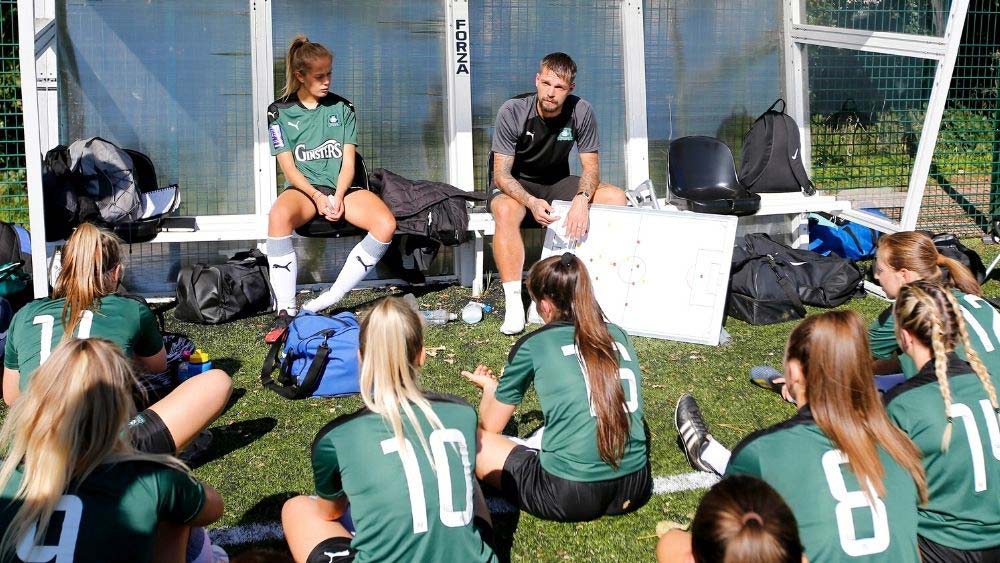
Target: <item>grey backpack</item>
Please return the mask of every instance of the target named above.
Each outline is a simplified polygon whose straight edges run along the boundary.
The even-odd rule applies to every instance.
[[[80,181],[79,188],[80,194],[89,197],[94,203],[101,221],[108,225],[116,225],[121,223],[134,222],[143,216],[143,198],[136,184],[133,161],[128,153],[114,144],[99,137],[74,141],[69,147],[70,169],[79,175]]]

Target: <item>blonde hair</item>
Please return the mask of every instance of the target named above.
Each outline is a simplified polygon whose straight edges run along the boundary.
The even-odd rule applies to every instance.
[[[111,232],[101,229],[90,223],[82,223],[68,239],[63,251],[61,269],[53,291],[53,298],[65,298],[65,303],[62,310],[61,321],[64,328],[64,338],[70,338],[80,320],[81,313],[93,307],[95,301],[104,296],[114,293],[117,289],[116,270],[123,262],[123,254],[120,240]]]
[[[278,97],[286,98],[297,92],[300,86],[300,82],[296,77],[296,73],[303,74],[307,73],[310,65],[315,61],[322,58],[328,58],[333,62],[333,54],[321,44],[312,42],[304,35],[298,34],[293,39],[289,47],[286,58],[286,82]]]
[[[935,373],[944,403],[944,412],[947,422],[942,438],[941,451],[947,451],[950,442],[953,426],[951,413],[952,397],[947,371],[947,354],[955,349],[959,341],[963,345],[968,361],[986,392],[994,409],[1000,420],[1000,406],[990,375],[978,354],[972,346],[959,303],[951,291],[941,285],[925,281],[916,281],[901,287],[894,308],[896,332],[904,328],[925,346],[931,348],[935,364]]]
[[[433,429],[442,429],[443,425],[416,382],[419,374],[418,364],[423,345],[423,331],[421,319],[406,303],[399,299],[390,297],[377,304],[362,323],[360,333],[361,370],[360,379],[361,397],[366,407],[387,421],[400,445],[400,451],[404,450],[403,412],[434,468],[433,457],[414,410],[414,405],[421,411]]]
[[[0,471],[0,490],[8,486],[18,468],[22,468],[23,478],[11,502],[22,502],[0,542],[0,559],[13,550],[36,523],[35,544],[44,538],[56,505],[70,484],[82,482],[101,464],[138,459],[156,461],[185,470],[180,462],[169,456],[138,453],[130,441],[130,433],[123,431],[136,412],[132,392],[136,379],[130,364],[114,343],[101,339],[69,339],[59,345],[34,374],[25,393],[10,410],[0,430],[0,451],[4,458]]]
[[[873,488],[880,497],[885,495],[884,468],[879,455],[879,448],[884,450],[912,476],[922,502],[927,498],[926,480],[919,450],[907,436],[890,421],[874,384],[866,325],[856,311],[831,311],[809,317],[793,328],[786,350],[786,361],[795,360],[801,364],[806,383],[806,398],[818,426],[837,448],[846,455],[850,467],[860,483],[868,483],[872,489],[865,487],[866,496]]]
[[[879,238],[877,256],[895,270],[907,269],[915,273],[921,279],[956,287],[964,293],[978,296],[982,294],[980,285],[969,269],[958,261],[940,254],[931,237],[924,233],[912,230],[884,235]]]

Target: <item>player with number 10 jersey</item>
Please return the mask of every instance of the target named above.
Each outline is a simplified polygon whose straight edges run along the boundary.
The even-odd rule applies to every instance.
[[[425,393],[416,382],[425,359],[421,318],[400,299],[388,298],[377,304],[362,323],[360,337],[361,368],[360,383],[364,409],[338,418],[319,431],[312,447],[312,464],[317,497],[299,496],[287,501],[282,510],[282,521],[287,541],[296,562],[319,563],[441,561],[496,562],[493,550],[484,538],[492,535],[485,504],[474,478],[477,447],[477,415],[470,405],[455,397]]]

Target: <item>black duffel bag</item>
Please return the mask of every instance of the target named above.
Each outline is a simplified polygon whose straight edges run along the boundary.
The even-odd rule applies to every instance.
[[[986,274],[986,268],[979,254],[961,243],[957,235],[950,233],[943,233],[935,234],[925,231],[932,239],[939,253],[944,256],[956,260],[969,269],[981,285],[985,280]]]
[[[796,287],[802,304],[826,308],[836,307],[846,302],[861,288],[863,281],[863,274],[854,262],[835,255],[824,256],[818,253],[804,249],[794,249],[775,241],[762,232],[744,235],[744,248],[750,255],[769,255],[775,258],[781,266],[785,274]]]
[[[780,260],[768,255],[753,255],[740,246],[735,247],[732,261],[730,291],[728,296],[727,311],[728,315],[754,325],[766,325],[804,318],[806,311],[798,295],[796,287],[784,272],[785,266]]]
[[[176,290],[177,304],[174,314],[178,320],[203,324],[217,324],[272,311],[272,291],[268,276],[268,264],[266,256],[257,249],[238,253],[224,264],[218,265],[197,264],[183,267],[178,275]]]

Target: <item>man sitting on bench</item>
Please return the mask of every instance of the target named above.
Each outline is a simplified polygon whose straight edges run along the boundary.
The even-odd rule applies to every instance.
[[[588,230],[590,202],[625,206],[626,198],[621,188],[600,182],[599,141],[596,119],[592,107],[587,101],[572,95],[577,66],[567,54],[558,52],[544,56],[535,79],[536,92],[519,95],[505,102],[498,112],[492,144],[494,185],[490,187],[488,206],[494,218],[496,226],[493,242],[494,255],[505,294],[506,310],[501,332],[510,335],[522,332],[525,325],[525,311],[521,298],[521,277],[524,265],[524,247],[519,227],[529,211],[536,222],[545,227],[558,220],[549,204],[554,200],[573,201],[566,218],[566,233],[572,239],[581,240]],[[568,155],[576,142],[582,169],[581,176],[570,175]]]

